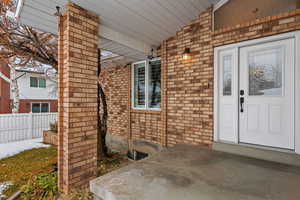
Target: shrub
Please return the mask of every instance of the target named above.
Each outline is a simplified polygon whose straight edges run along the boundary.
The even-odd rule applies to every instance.
[[[43,200],[50,199],[54,199],[54,198],[58,193],[57,174],[57,172],[53,172],[49,173],[41,174],[31,181],[28,182],[22,189],[22,197],[25,199],[45,199]]]

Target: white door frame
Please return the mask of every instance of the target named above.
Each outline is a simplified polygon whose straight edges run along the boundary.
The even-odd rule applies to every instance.
[[[229,141],[220,141],[219,136],[219,96],[220,92],[219,83],[219,65],[218,67],[219,59],[219,55],[221,51],[228,50],[233,50],[238,53],[240,48],[243,47],[270,42],[287,39],[291,38],[295,38],[295,97],[295,152],[300,155],[300,77],[300,31],[291,32],[267,37],[251,40],[214,48],[214,53],[214,142],[227,142]],[[228,142],[234,143],[238,143],[238,133],[233,133],[236,135],[236,139],[233,141]],[[236,116],[236,120],[238,120],[238,113],[232,113]]]

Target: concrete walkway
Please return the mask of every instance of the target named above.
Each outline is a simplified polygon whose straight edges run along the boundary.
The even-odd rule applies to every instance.
[[[126,167],[96,179],[91,182],[91,191],[98,197],[95,199],[112,200],[300,200],[300,168],[238,156],[222,152],[212,151],[202,148],[183,145],[178,146],[165,150],[151,158],[141,161],[135,163]]]

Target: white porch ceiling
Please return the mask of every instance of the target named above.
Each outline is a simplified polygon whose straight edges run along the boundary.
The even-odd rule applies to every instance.
[[[100,16],[101,23],[100,32],[100,47],[106,50],[125,57],[132,61],[144,59],[149,55],[151,48],[159,46],[162,41],[174,35],[181,28],[186,25],[192,20],[196,19],[200,13],[212,5],[221,0],[73,0],[73,2],[84,8],[92,11],[96,13]],[[64,0],[23,0],[23,6],[19,15],[21,23],[34,27],[47,32],[57,33],[57,19],[54,15],[57,6],[63,7],[68,1]]]

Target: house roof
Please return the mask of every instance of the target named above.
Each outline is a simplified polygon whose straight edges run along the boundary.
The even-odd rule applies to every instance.
[[[101,23],[99,40],[101,49],[109,51],[121,56],[124,56],[130,60],[140,60],[146,58],[150,53],[152,48],[159,46],[163,40],[165,40],[172,36],[181,28],[188,24],[193,20],[197,18],[200,13],[209,7],[225,0],[148,0],[144,1],[138,0],[100,0],[96,1],[92,0],[73,0],[73,2],[84,8],[92,11],[96,13],[100,16]],[[57,33],[57,20],[54,15],[57,6],[63,7],[68,1],[66,0],[45,0],[41,1],[35,0],[19,0],[19,5],[16,13],[22,23],[39,29],[48,32]]]
[[[38,74],[46,74],[44,73],[48,70],[56,70],[50,67],[32,67],[28,66],[30,67],[16,67],[16,71],[19,72],[33,73]]]

